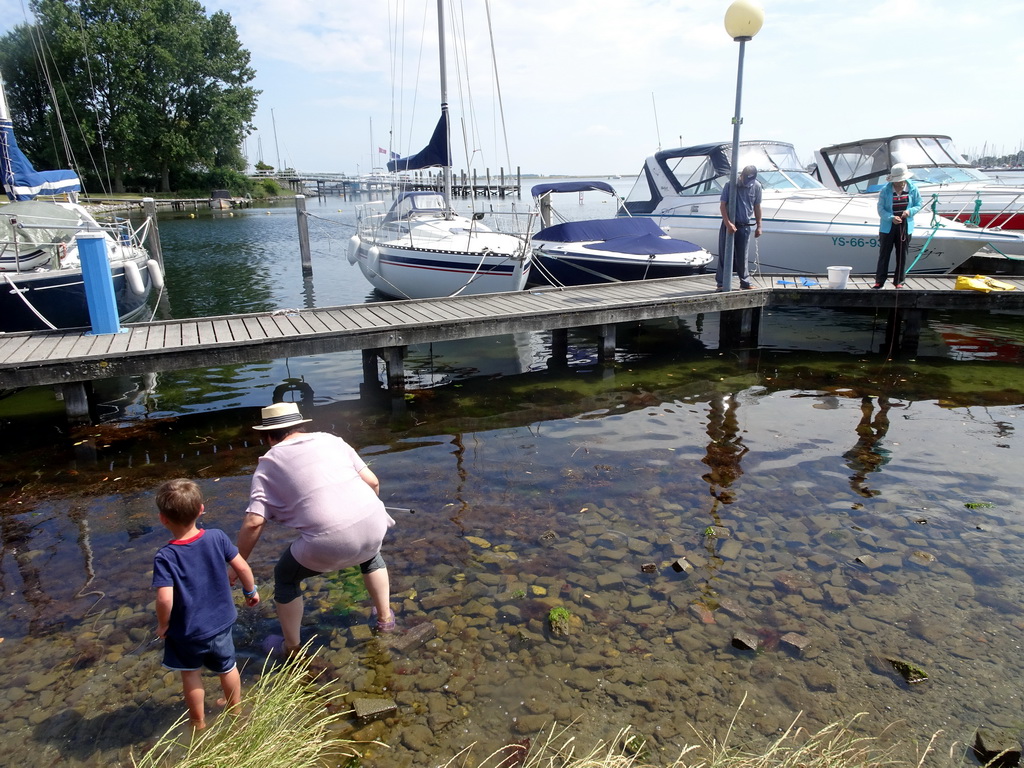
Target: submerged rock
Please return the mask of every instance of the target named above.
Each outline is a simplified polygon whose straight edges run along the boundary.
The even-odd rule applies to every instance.
[[[913,664],[896,658],[887,657],[887,660],[891,665],[904,679],[909,684],[917,684],[928,680],[928,674],[924,669]]]
[[[1004,733],[998,733],[986,728],[978,728],[974,746],[975,754],[982,765],[1002,768],[1019,766],[1021,757],[1021,745],[1019,740]]]

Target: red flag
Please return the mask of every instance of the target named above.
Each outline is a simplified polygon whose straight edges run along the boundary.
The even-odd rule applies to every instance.
[[[379,147],[378,150],[379,153],[387,154],[387,150],[383,148]]]

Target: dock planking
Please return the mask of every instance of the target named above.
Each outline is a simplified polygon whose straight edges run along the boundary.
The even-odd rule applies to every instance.
[[[752,278],[755,289],[716,293],[713,274],[687,277],[563,288],[532,288],[522,292],[372,303],[345,306],[130,324],[119,334],[93,335],[82,330],[0,334],[0,388],[67,383],[111,377],[351,350],[374,349],[527,331],[538,331],[775,306],[896,309],[1024,309],[1024,278],[999,278],[1017,287],[1013,292],[954,291],[955,276],[909,277],[906,288],[898,291],[889,283],[881,290],[872,290],[872,278],[851,277],[845,290],[828,289],[826,278],[763,274]]]

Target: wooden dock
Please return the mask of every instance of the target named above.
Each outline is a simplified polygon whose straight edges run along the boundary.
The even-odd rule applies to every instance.
[[[614,325],[618,323],[723,311],[723,329],[729,328],[742,343],[756,345],[760,309],[769,306],[811,306],[833,308],[871,308],[889,310],[893,335],[912,334],[928,309],[990,310],[995,309],[1024,309],[1024,278],[1005,278],[1015,291],[986,293],[954,290],[955,276],[917,277],[908,279],[906,289],[871,290],[869,278],[852,278],[845,290],[828,289],[825,277],[754,276],[754,289],[716,292],[713,274],[688,277],[566,288],[537,288],[514,293],[372,303],[334,307],[131,324],[118,334],[92,335],[81,330],[0,334],[0,388],[73,384],[111,377],[355,350],[382,356],[394,368],[388,378],[401,379],[401,361],[407,345],[529,331],[564,331],[572,327],[600,326],[603,355],[614,354]]]

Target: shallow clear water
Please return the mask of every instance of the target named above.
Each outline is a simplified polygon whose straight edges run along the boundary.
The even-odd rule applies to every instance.
[[[364,635],[369,608],[352,573],[307,582],[307,626],[327,673],[356,694],[394,699],[396,715],[369,725],[352,721],[349,736],[380,739],[389,749],[368,748],[365,765],[438,765],[474,741],[478,755],[572,719],[581,741],[609,738],[629,724],[668,758],[695,738],[690,726],[719,736],[743,701],[734,739],[757,742],[784,729],[799,712],[809,728],[864,711],[868,731],[896,722],[895,736],[921,742],[941,728],[940,755],[984,725],[1019,732],[1024,551],[1017,423],[1024,401],[1019,369],[1024,333],[1020,317],[933,315],[915,361],[892,361],[876,353],[884,335],[877,317],[815,310],[767,313],[760,350],[721,354],[714,315],[620,329],[614,374],[596,366],[595,337],[585,329],[570,334],[571,370],[548,372],[545,334],[414,351],[409,415],[401,420],[358,400],[359,358],[323,356],[109,382],[105,424],[69,432],[43,391],[0,400],[3,624],[0,648],[0,743],[14,765],[113,765],[160,733],[183,711],[178,680],[161,670],[153,632],[151,558],[167,535],[156,519],[151,493],[164,478],[197,477],[207,497],[206,524],[235,534],[246,502],[249,474],[263,449],[250,425],[286,376],[302,376],[314,388],[314,427],[339,433],[357,447],[381,479],[385,503],[406,509],[384,545],[401,625],[423,641],[400,651]],[[286,213],[276,208],[231,219],[161,221],[174,313],[212,314],[302,305],[304,286],[283,225],[275,255],[250,244],[273,240],[262,228]],[[341,303],[366,299],[366,284],[344,259],[345,228],[328,243],[314,235],[315,301]],[[259,669],[261,641],[278,627],[267,605],[243,613],[235,636],[248,680]],[[290,538],[278,528],[265,535],[251,561],[262,584],[271,584],[273,562]],[[559,605],[574,616],[568,638],[551,633],[546,614]],[[930,679],[910,686],[889,659],[922,666]],[[328,218],[346,205],[333,199],[318,213]],[[176,278],[171,259],[192,264]]]

